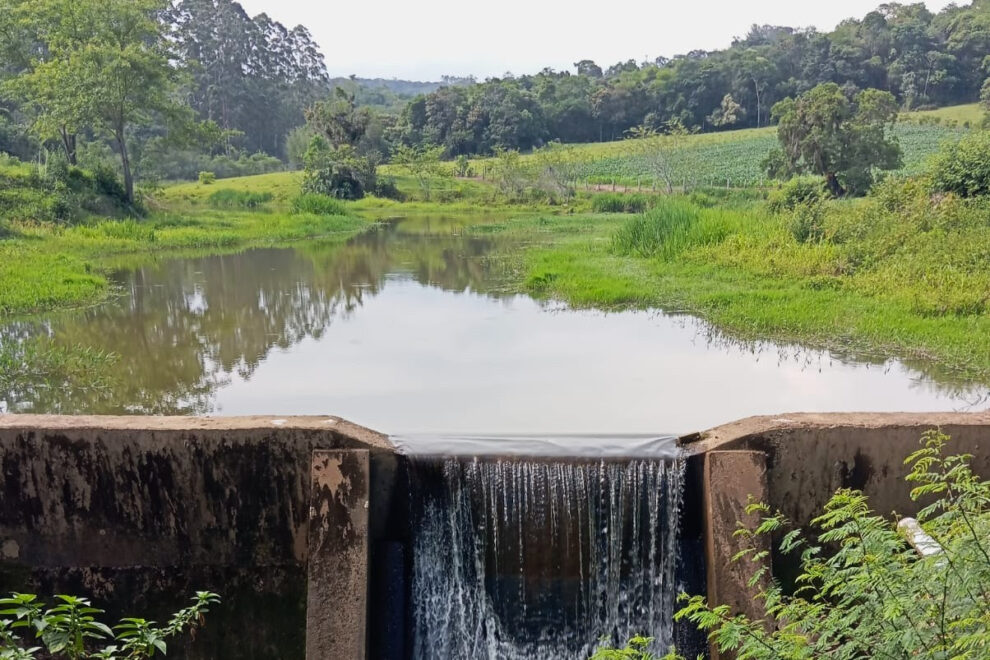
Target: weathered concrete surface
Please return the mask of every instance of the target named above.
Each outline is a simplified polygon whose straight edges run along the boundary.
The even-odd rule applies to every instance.
[[[333,417],[172,418],[0,416],[0,593],[15,590],[92,595],[112,616],[139,615],[160,620],[185,603],[194,590],[207,589],[220,593],[225,601],[210,614],[206,627],[189,650],[175,648],[176,657],[301,658],[305,651],[305,621],[312,456],[315,450],[362,449],[368,452],[377,483],[371,493],[371,509],[388,510],[391,506],[374,498],[389,498],[396,458],[386,437]]]
[[[990,412],[975,413],[893,414],[801,414],[749,418],[708,431],[685,447],[692,453],[720,450],[755,450],[767,453],[769,505],[781,510],[790,521],[803,525],[820,512],[833,493],[840,488],[855,488],[867,494],[874,509],[883,514],[914,515],[920,507],[909,498],[910,486],[903,480],[910,470],[903,460],[919,447],[922,434],[938,427],[952,438],[948,451],[974,454],[973,467],[978,474],[990,475]]]
[[[750,529],[758,525],[760,516],[756,514],[747,514],[745,510],[750,499],[760,503],[768,498],[766,455],[755,451],[713,451],[705,454],[704,473],[705,514],[707,523],[705,529],[706,565],[715,570],[708,570],[708,597],[711,602],[730,605],[734,612],[743,613],[753,619],[762,618],[763,610],[753,598],[753,591],[748,584],[758,566],[747,560],[734,562],[732,558],[745,549],[769,550],[769,542],[764,536],[756,539],[737,537],[735,533],[741,523]]]
[[[306,659],[321,660],[332,658],[365,658],[366,652],[369,546],[368,516],[370,467],[368,451],[363,450],[316,451],[313,456],[310,516],[306,635]]]

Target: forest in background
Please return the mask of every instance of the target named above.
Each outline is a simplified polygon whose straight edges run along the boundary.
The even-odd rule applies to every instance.
[[[478,83],[471,78],[451,78],[429,83],[330,77],[323,55],[305,27],[288,28],[264,14],[252,18],[233,0],[139,1],[155,22],[140,38],[170,68],[166,75],[132,79],[129,83],[164,85],[165,102],[137,108],[118,141],[104,125],[35,86],[16,83],[54,62],[66,44],[51,39],[84,27],[86,12],[98,15],[122,0],[40,1],[0,0],[0,150],[27,161],[62,151],[72,164],[119,168],[122,141],[136,181],[191,179],[204,170],[223,178],[299,166],[313,136],[305,121],[305,111],[340,88],[368,113],[368,147],[377,162],[387,161],[399,147],[442,147],[444,157],[533,149],[555,141],[570,143],[616,140],[638,126],[663,132],[672,122],[702,132],[770,125],[773,104],[831,81],[849,90],[873,88],[892,92],[903,110],[923,109],[990,98],[990,0],[982,0],[932,13],[921,4],[885,4],[860,19],[848,19],[831,32],[775,26],[756,26],[726,49],[694,52],[650,62],[625,61],[604,67],[588,59],[575,63],[575,71],[544,70],[534,75],[506,76]],[[33,12],[33,24],[24,18],[26,6],[48,7],[48,12]]]

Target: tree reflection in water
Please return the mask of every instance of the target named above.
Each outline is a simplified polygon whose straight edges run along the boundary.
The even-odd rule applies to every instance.
[[[83,311],[53,315],[45,319],[9,323],[0,329],[0,344],[9,350],[32,340],[59,347],[88,347],[117,354],[109,381],[94,388],[84,374],[68,374],[61,383],[38,383],[40,370],[28,365],[0,391],[0,411],[73,414],[86,413],[200,414],[212,411],[215,392],[235,378],[249,379],[273,349],[288,349],[306,338],[321,338],[334,319],[346,317],[381,290],[388,276],[401,274],[420,283],[450,291],[498,292],[498,278],[491,276],[489,260],[485,258],[495,245],[493,239],[459,235],[457,223],[421,219],[386,223],[346,243],[316,242],[289,249],[257,249],[237,254],[191,259],[166,260],[113,274],[124,294],[113,302]]]

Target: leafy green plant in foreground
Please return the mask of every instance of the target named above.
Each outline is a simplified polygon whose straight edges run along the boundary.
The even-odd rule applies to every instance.
[[[113,628],[97,620],[96,616],[104,611],[93,607],[89,599],[64,595],[56,596],[56,604],[47,608],[36,595],[15,593],[8,597],[0,600],[0,660],[27,660],[37,657],[65,658],[69,660],[96,658],[104,660],[148,658],[167,654],[167,640],[184,633],[195,635],[195,630],[203,626],[210,606],[220,603],[219,596],[211,592],[196,592],[193,604],[177,612],[164,627],[141,618],[124,618]]]
[[[759,566],[749,585],[768,585],[758,593],[767,618],[755,621],[731,612],[727,606],[711,606],[701,597],[691,597],[675,618],[696,624],[722,652],[733,652],[740,660],[793,658],[934,658],[973,659],[990,657],[990,483],[973,474],[970,455],[944,456],[949,438],[937,430],[924,435],[922,448],[906,459],[912,468],[907,480],[915,485],[910,497],[915,500],[931,499],[917,517],[922,528],[940,548],[923,555],[912,548],[899,533],[895,522],[871,511],[864,493],[840,489],[812,523],[818,537],[811,542],[800,529],[784,533],[788,521],[762,504],[751,504],[747,510],[764,516],[756,530],[740,529],[737,535],[750,539],[769,534],[782,534],[781,553],[799,556],[801,571],[792,594],[769,576],[766,551],[743,551],[735,560],[749,559]],[[636,656],[597,656],[603,658]]]

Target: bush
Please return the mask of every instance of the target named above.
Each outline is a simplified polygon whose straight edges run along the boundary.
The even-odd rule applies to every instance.
[[[799,205],[792,211],[790,230],[795,239],[800,243],[819,242],[825,238],[825,221],[826,207],[824,202],[819,200]]]
[[[198,180],[200,184],[205,185],[209,185],[214,184],[217,178],[215,173],[211,171],[200,171],[198,175]]]
[[[454,172],[457,177],[463,178],[472,177],[474,173],[470,165],[470,161],[467,156],[462,154],[455,161]]]
[[[376,197],[398,201],[405,201],[406,197],[398,188],[394,177],[386,176],[378,179],[375,186],[374,194]]]
[[[93,185],[96,193],[110,198],[122,204],[127,202],[126,192],[114,169],[108,165],[102,164],[98,164],[92,169]]]
[[[355,149],[347,144],[333,148],[321,137],[317,136],[313,140],[305,156],[305,174],[302,188],[304,193],[310,193],[347,200],[357,200],[363,198],[366,193],[376,189],[376,167],[368,158],[358,155]]]
[[[335,215],[346,215],[347,211],[345,204],[338,199],[317,194],[310,193],[303,194],[295,198],[292,203],[292,212],[296,214]]]
[[[953,193],[966,198],[990,195],[990,131],[981,131],[968,135],[957,142],[945,145],[932,160],[930,171],[932,189],[936,192]]]
[[[797,177],[788,181],[779,188],[771,193],[768,202],[768,208],[771,212],[776,214],[793,211],[799,207],[824,201],[828,197],[823,181],[816,177]]]
[[[230,189],[220,189],[210,195],[208,199],[209,204],[215,208],[244,208],[253,209],[258,208],[274,199],[273,193],[267,192],[259,192],[245,191]]]
[[[592,202],[592,207],[595,212],[602,213],[641,213],[647,210],[650,200],[646,195],[636,194],[603,193],[594,196]]]
[[[796,593],[787,593],[779,582],[767,579],[767,551],[747,550],[737,555],[759,566],[750,585],[765,584],[759,596],[767,619],[755,622],[725,606],[711,606],[701,597],[692,597],[676,616],[698,625],[721,652],[755,660],[787,658],[986,658],[990,644],[990,613],[987,596],[990,585],[990,484],[972,472],[969,455],[945,456],[949,438],[936,430],[924,435],[922,448],[909,457],[912,500],[928,500],[918,514],[918,527],[927,540],[908,530],[902,535],[898,523],[872,511],[863,492],[840,489],[811,524],[817,537],[809,539],[803,530],[788,531],[788,521],[762,504],[750,504],[746,512],[763,516],[756,530],[741,530],[741,538],[756,542],[761,535],[778,537],[780,554],[798,559],[800,566]],[[903,536],[910,535],[921,552],[912,548]]]

